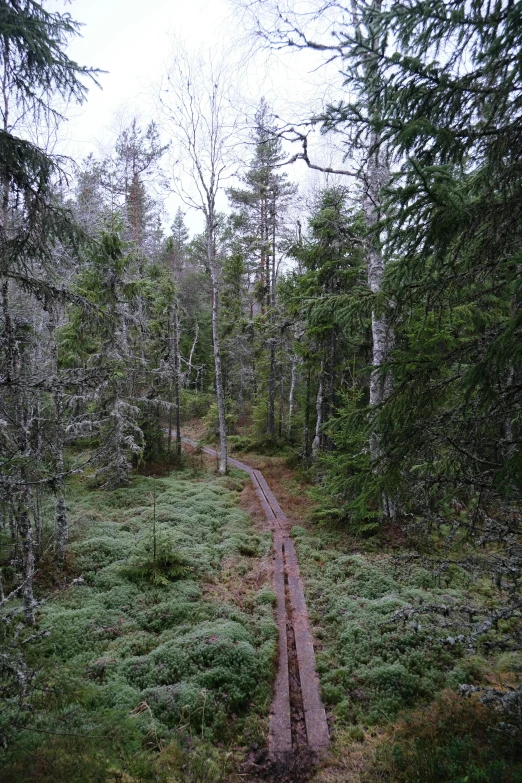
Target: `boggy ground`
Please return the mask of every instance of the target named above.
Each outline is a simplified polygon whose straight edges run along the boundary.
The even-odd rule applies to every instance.
[[[76,480],[68,499],[72,536],[67,576],[82,576],[84,582],[54,595],[39,611],[37,631],[47,634],[27,646],[29,662],[38,672],[32,699],[33,712],[1,759],[0,779],[5,783],[40,781],[47,783],[179,783],[210,783],[230,779],[249,753],[261,753],[266,740],[274,670],[277,634],[273,616],[274,595],[271,586],[271,534],[237,506],[243,491],[243,503],[249,505],[250,489],[237,477],[217,478],[193,468],[157,479],[137,475],[125,489],[105,493],[89,485],[89,480]],[[151,572],[155,503],[157,562],[167,564]]]
[[[189,459],[190,469],[160,478],[136,477],[129,488],[106,494],[77,479],[68,500],[72,533],[68,578],[82,573],[85,583],[55,596],[39,611],[38,630],[51,632],[31,647],[30,661],[38,671],[30,730],[21,731],[2,761],[0,779],[8,783],[31,781],[66,783],[200,783],[280,781],[284,783],[394,783],[480,783],[516,783],[522,781],[521,736],[517,720],[480,701],[480,692],[466,699],[459,694],[459,685],[490,686],[505,694],[519,682],[522,663],[518,652],[495,653],[497,627],[472,654],[435,612],[408,619],[399,617],[405,606],[468,604],[480,610],[502,601],[497,587],[484,577],[473,581],[456,566],[436,575],[416,543],[399,527],[366,540],[313,524],[307,488],[280,457],[240,453],[238,457],[261,470],[294,526],[293,531],[315,637],[318,671],[332,731],[332,752],[318,764],[304,752],[276,767],[267,759],[266,742],[276,646],[271,579],[270,535],[252,486],[238,470],[218,480],[212,459],[198,454]],[[151,584],[134,572],[133,560],[150,553],[153,495],[156,494],[158,537],[182,556],[177,567],[190,569],[165,585]],[[443,543],[433,538],[428,544],[434,552]],[[44,573],[39,574],[41,590],[47,589]]]
[[[371,538],[355,537],[345,530],[322,527],[313,522],[313,506],[304,483],[298,480],[283,458],[238,451],[238,458],[261,470],[294,526],[293,530],[315,641],[318,672],[332,731],[331,754],[316,766],[295,770],[280,779],[300,781],[311,779],[316,783],[366,783],[384,781],[423,783],[498,781],[508,783],[522,781],[522,704],[515,702],[507,712],[481,699],[481,689],[494,689],[498,695],[508,694],[522,682],[522,657],[519,651],[501,651],[500,640],[520,634],[521,614],[506,622],[500,621],[471,648],[467,640],[472,623],[505,600],[505,595],[489,576],[473,577],[459,566],[440,562],[457,554],[462,557],[470,542],[456,538],[449,549],[443,529],[420,538],[396,523]],[[463,696],[463,686],[477,688],[477,692]],[[410,607],[421,612],[409,616]],[[458,614],[463,605],[467,612]]]

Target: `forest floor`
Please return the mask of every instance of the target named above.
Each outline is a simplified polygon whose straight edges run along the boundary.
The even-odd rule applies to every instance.
[[[262,519],[251,517],[238,507],[246,482],[245,475],[218,478],[196,465],[160,478],[136,476],[129,487],[111,492],[95,489],[87,479],[77,479],[70,487],[68,499],[71,533],[67,578],[82,576],[83,582],[67,589],[47,582],[45,560],[39,561],[39,594],[49,596],[38,612],[37,633],[43,636],[28,646],[28,663],[38,671],[33,696],[33,713],[1,760],[1,783],[77,783],[206,782],[228,780],[247,755],[261,750],[266,738],[274,672],[277,630],[273,618],[274,595],[271,588],[271,535]],[[158,570],[150,567],[155,526]],[[249,486],[242,503],[252,512]]]
[[[254,488],[245,474],[233,468],[226,478],[215,477],[215,459],[203,454],[187,455],[184,468],[160,477],[136,475],[129,487],[111,492],[97,490],[87,478],[76,478],[70,486],[68,500],[72,535],[66,580],[82,575],[83,583],[67,589],[48,581],[44,553],[38,575],[40,595],[50,596],[39,612],[37,631],[48,633],[29,646],[29,663],[37,670],[33,715],[2,759],[1,783],[258,783],[263,780],[322,783],[480,783],[518,783],[522,780],[521,731],[493,707],[481,702],[479,691],[464,699],[458,686],[490,687],[504,695],[521,682],[522,658],[518,652],[495,652],[496,635],[511,630],[499,624],[471,654],[453,623],[452,607],[464,605],[479,613],[504,599],[490,578],[471,579],[456,565],[435,570],[429,558],[443,543],[434,536],[413,540],[397,525],[367,539],[314,523],[308,483],[281,456],[239,452],[232,455],[261,471],[289,520],[304,584],[323,700],[327,708],[332,739],[330,751],[320,763],[278,776],[267,760],[269,711],[276,668],[277,630],[274,618],[272,535]],[[155,522],[157,546],[176,578],[153,582],[149,567]],[[412,607],[444,607],[444,611],[411,616],[403,610]],[[193,437],[202,437],[201,424],[187,428]],[[513,633],[519,630],[520,619],[511,621]]]
[[[452,561],[471,553],[469,542],[456,538],[451,545],[438,532],[417,535],[395,523],[370,538],[355,536],[344,529],[318,525],[313,518],[314,506],[305,483],[283,457],[237,451],[238,458],[261,471],[293,525],[292,533],[304,582],[322,693],[332,729],[332,748],[312,777],[314,783],[355,783],[384,781],[427,782],[522,781],[522,704],[515,705],[510,717],[480,699],[482,688],[503,696],[522,683],[522,657],[519,652],[501,651],[500,639],[520,633],[520,616],[496,624],[472,650],[466,642],[472,621],[501,605],[507,596],[489,576],[472,577]],[[458,614],[465,607],[465,617]]]

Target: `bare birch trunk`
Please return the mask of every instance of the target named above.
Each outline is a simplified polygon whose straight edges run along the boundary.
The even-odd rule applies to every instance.
[[[190,377],[192,369],[192,361],[195,349],[198,342],[199,334],[199,325],[196,319],[195,326],[195,331],[194,340],[190,352],[188,362],[188,373],[189,373],[187,381],[190,385]]]
[[[321,367],[319,379],[319,386],[316,401],[316,416],[317,414],[316,423],[315,436],[312,445],[312,458],[314,461],[317,457],[321,447],[321,441],[322,437],[321,429],[323,422],[323,404],[324,400],[323,377],[323,363],[321,363]]]
[[[370,454],[373,464],[377,464],[382,455],[382,445],[380,435],[373,426],[376,412],[392,391],[393,378],[390,371],[384,372],[383,368],[389,357],[394,344],[394,333],[387,314],[384,310],[377,310],[374,304],[372,311],[372,368],[370,380],[370,401],[372,424],[372,429],[369,439]],[[374,149],[370,155],[368,167],[368,183],[364,209],[367,227],[372,231],[378,222],[382,187],[389,174],[389,168],[379,160],[379,139],[376,134],[371,142]],[[368,270],[368,284],[373,295],[381,294],[385,268],[385,262],[378,245],[378,237],[372,236],[368,244],[367,254]],[[382,502],[384,512],[393,519],[397,514],[397,504],[389,495],[383,495]]]
[[[271,335],[270,340],[270,360],[269,383],[269,434],[271,438],[275,438],[275,397],[276,375],[276,348],[275,325],[276,285],[276,230],[275,207],[275,195],[274,197],[271,231],[272,229],[271,244],[271,268],[267,270],[267,283],[270,293],[269,299],[270,315],[269,314]],[[269,220],[268,222],[269,211],[267,206],[266,224],[268,241]],[[268,253],[267,255],[267,268],[268,266]]]
[[[367,177],[363,207],[366,225],[369,230],[370,236],[367,245],[368,285],[375,298],[382,290],[385,264],[376,230],[380,215],[382,189],[389,177],[389,167],[385,158],[379,130],[371,130],[368,148]],[[372,310],[372,370],[370,380],[370,401],[372,429],[369,439],[370,454],[373,464],[377,463],[382,453],[382,446],[379,434],[373,427],[375,412],[383,403],[392,390],[392,377],[390,372],[384,373],[383,368],[390,354],[394,341],[394,334],[387,315],[383,309],[377,309],[374,303]],[[364,78],[369,85],[372,81],[379,42],[373,35],[374,31],[369,29],[369,45],[362,65]],[[358,34],[362,36],[360,20],[356,0],[351,1],[354,26]],[[396,507],[391,499],[383,497],[383,505],[385,512],[392,516],[396,515]],[[382,9],[382,0],[373,0],[373,6],[377,12]],[[369,109],[370,115],[376,116],[379,108],[370,104]],[[371,87],[367,97],[370,103]]]
[[[219,331],[219,277],[217,267],[214,234],[214,215],[211,209],[207,219],[207,255],[211,278],[212,292],[212,330],[216,393],[218,412],[220,445],[219,454],[219,474],[224,475],[227,471],[227,440],[225,406],[222,371]]]
[[[175,417],[176,421],[176,453],[177,457],[181,457],[181,435],[180,412],[180,363],[179,340],[179,329],[178,304],[176,300],[174,307],[174,391],[176,411]]]

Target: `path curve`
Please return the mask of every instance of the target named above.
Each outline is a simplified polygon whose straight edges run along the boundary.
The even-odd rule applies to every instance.
[[[279,637],[278,669],[275,684],[275,690],[270,712],[269,753],[274,760],[283,761],[293,754],[293,736],[289,673],[289,656],[287,627],[289,623],[293,629],[308,749],[318,756],[324,754],[330,742],[326,713],[321,699],[319,681],[316,670],[314,649],[301,575],[293,541],[290,536],[291,525],[261,472],[238,460],[229,457],[229,464],[245,472],[250,476],[273,535],[274,557],[274,589],[276,597],[276,615]],[[218,454],[213,448],[202,447],[202,452],[214,456]],[[196,448],[199,444],[187,437],[182,437],[184,442]]]

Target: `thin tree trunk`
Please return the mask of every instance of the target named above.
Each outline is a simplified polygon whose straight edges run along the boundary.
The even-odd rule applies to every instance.
[[[284,404],[282,382],[282,380],[280,386],[279,405],[278,428],[278,432],[279,438],[282,438],[283,426]]]
[[[169,404],[168,423],[168,435],[167,452],[170,457],[171,452],[172,440],[172,429],[173,419],[172,415],[173,405],[173,388],[172,379],[170,379],[169,386],[169,396],[168,400]]]
[[[305,462],[309,460],[311,455],[310,444],[310,427],[311,405],[311,370],[308,366],[306,388],[305,413],[304,445],[304,454]]]
[[[190,377],[192,369],[192,361],[194,352],[198,341],[199,333],[199,325],[196,319],[195,326],[195,334],[193,343],[190,352],[188,362],[188,373],[189,373],[187,381],[187,385],[190,384]]]
[[[381,142],[381,136],[378,130],[373,130],[369,142],[369,151],[367,167],[367,177],[363,209],[369,234],[366,252],[367,260],[368,285],[375,298],[381,293],[385,267],[384,257],[381,252],[376,227],[379,220],[382,197],[382,189],[389,177],[389,169],[387,161],[383,157],[384,153]],[[388,358],[394,342],[394,333],[384,308],[377,309],[374,303],[371,316],[372,326],[372,368],[370,380],[370,401],[372,425],[375,419],[375,415],[392,389],[392,377],[390,372],[383,374],[383,368]],[[369,85],[373,79],[377,51],[379,43],[376,38],[371,39],[372,31],[370,31],[370,44],[365,55],[362,66],[365,79]],[[369,445],[372,462],[376,465],[382,454],[382,445],[380,435],[373,426],[369,439]],[[361,36],[361,25],[356,2],[352,0],[352,15],[356,30]],[[396,511],[395,503],[388,498],[383,498],[383,505],[386,512],[395,517]],[[373,6],[377,12],[382,9],[382,0],[373,0]],[[369,105],[370,114],[377,115],[378,106]]]
[[[270,438],[275,438],[275,388],[276,382],[275,378],[276,372],[276,353],[275,338],[272,334],[270,341],[270,360],[269,383],[269,406],[268,429]]]
[[[267,282],[270,292],[269,307],[270,305],[270,329],[271,333],[270,344],[270,361],[269,384],[269,434],[271,438],[275,438],[275,397],[276,375],[276,348],[275,325],[276,285],[276,231],[275,208],[275,195],[274,198],[272,217],[271,253],[271,268],[268,268],[269,256],[267,253]],[[268,220],[268,207],[267,210],[267,240],[269,227]]]
[[[22,549],[22,591],[25,619],[28,624],[33,625],[35,620],[34,613],[35,604],[33,590],[34,566],[34,544],[31,523],[29,513],[27,509],[27,503],[24,503],[24,507],[21,511],[18,517],[18,529],[21,541]]]
[[[55,424],[55,442],[54,446],[55,458],[55,473],[56,477],[55,486],[55,520],[57,553],[61,562],[64,558],[68,537],[68,522],[64,488],[64,438],[63,415],[63,398],[62,391],[58,376],[58,349],[56,341],[56,317],[52,305],[47,307],[49,318],[50,352],[52,367],[52,394]]]
[[[328,402],[326,416],[326,422],[330,421],[333,415],[335,406],[335,363],[336,335],[335,328],[331,330],[330,341],[329,372],[328,397]],[[332,438],[328,435],[326,438],[326,450],[333,451],[333,443]]]
[[[294,354],[292,358],[291,369],[291,378],[289,394],[289,407],[288,414],[287,431],[287,435],[290,439],[292,430],[292,421],[293,415],[294,399],[296,380],[297,357],[298,356]]]
[[[218,410],[220,446],[219,453],[219,474],[224,475],[227,471],[227,438],[224,394],[219,333],[219,284],[215,250],[214,229],[214,212],[210,208],[207,219],[207,253],[212,285],[212,330],[216,394]]]
[[[41,513],[40,490],[36,487],[35,493],[33,511],[35,535],[35,556],[38,561],[41,552],[42,536],[42,517]]]
[[[180,364],[179,341],[179,329],[178,308],[178,304],[176,300],[174,307],[174,386],[176,413],[176,453],[178,457],[181,457],[181,436],[180,413]]]
[[[312,460],[316,459],[321,448],[322,434],[321,429],[323,422],[323,404],[324,400],[323,377],[323,362],[321,365],[319,380],[319,386],[316,401],[316,423],[315,436],[312,445]]]

